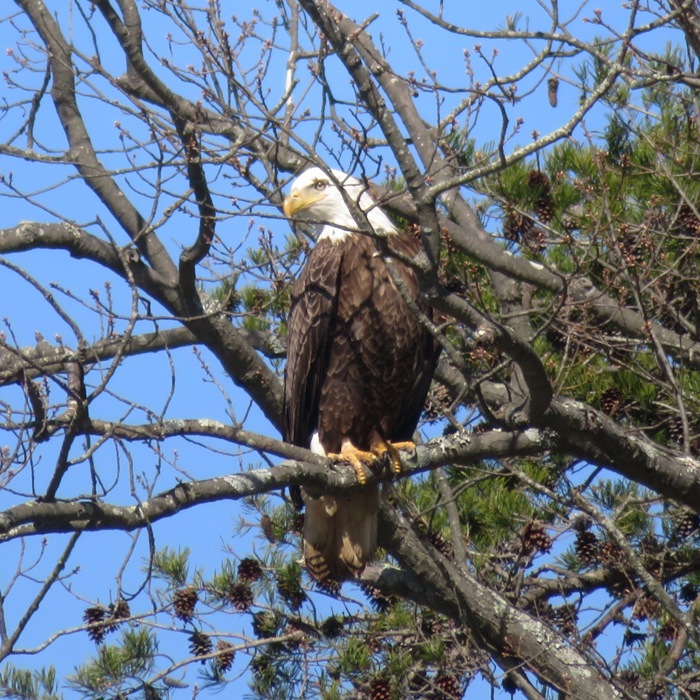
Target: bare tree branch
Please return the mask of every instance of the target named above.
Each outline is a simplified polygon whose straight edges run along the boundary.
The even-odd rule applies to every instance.
[[[304,461],[288,460],[276,467],[180,484],[135,506],[116,506],[99,501],[55,502],[30,502],[9,508],[0,514],[0,541],[31,535],[58,532],[114,529],[128,531],[145,527],[187,508],[215,501],[234,500],[270,492],[294,485],[303,485],[311,490],[326,493],[338,493],[364,488],[358,484],[354,470],[350,466],[329,470],[326,461],[306,450],[258,437],[254,437],[226,426],[209,426],[205,423],[189,432],[186,426],[176,420],[164,430],[172,435],[192,434],[218,437],[229,436],[244,443],[258,444],[260,449],[277,453],[304,455]],[[527,454],[536,452],[543,438],[535,432],[507,433],[497,432],[472,436],[458,435],[449,440],[439,440],[435,444],[418,448],[415,461],[410,462],[401,474],[403,478],[449,463],[470,463],[476,460],[512,453]],[[150,434],[157,439],[159,431],[135,427],[121,430],[121,438],[132,438],[136,435]],[[367,484],[379,479],[376,475],[368,475]],[[390,480],[394,475],[384,474],[380,480]]]

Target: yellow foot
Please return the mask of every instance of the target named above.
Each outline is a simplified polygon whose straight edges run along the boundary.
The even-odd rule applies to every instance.
[[[371,468],[376,464],[377,456],[372,452],[361,451],[353,447],[344,447],[340,453],[330,453],[326,456],[334,462],[346,462],[351,464],[356,474],[357,480],[360,485],[364,485],[367,478],[365,468]]]
[[[399,450],[415,450],[415,444],[411,442],[400,442],[392,443],[380,438],[375,440],[368,451],[359,450],[349,443],[344,444],[340,453],[331,453],[326,456],[333,461],[341,463],[345,462],[350,463],[355,471],[358,483],[363,486],[366,482],[366,469],[373,469],[379,463],[386,463],[387,458],[393,474],[400,474],[403,470]]]
[[[415,444],[409,441],[405,442],[397,442],[393,443],[386,441],[382,441],[372,446],[372,451],[378,457],[383,460],[388,456],[391,469],[394,474],[400,474],[402,470],[402,465],[399,450],[415,450]]]

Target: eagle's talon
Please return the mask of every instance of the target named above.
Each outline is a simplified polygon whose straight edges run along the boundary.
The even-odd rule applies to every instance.
[[[348,449],[340,453],[331,453],[327,455],[330,460],[336,463],[349,463],[354,469],[358,483],[363,487],[366,483],[367,479],[366,468],[372,469],[376,463],[376,457],[374,453]]]
[[[374,456],[375,454],[375,463],[381,467],[379,471],[387,466],[391,464],[392,458],[391,452],[387,443],[382,442],[372,446],[371,451]]]
[[[373,446],[372,451],[381,460],[385,463],[388,461],[391,471],[395,475],[399,474],[403,471],[403,467],[399,450],[410,450],[414,452],[416,448],[414,443],[409,441],[399,442],[394,443],[387,441],[382,441]]]
[[[349,459],[350,463],[354,470],[356,475],[357,481],[361,486],[365,486],[367,478],[363,463],[356,457]]]

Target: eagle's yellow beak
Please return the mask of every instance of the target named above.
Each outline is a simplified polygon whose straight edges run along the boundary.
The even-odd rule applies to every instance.
[[[284,213],[287,218],[291,218],[300,211],[303,211],[322,198],[322,194],[314,190],[310,191],[306,190],[294,191],[285,199],[283,206]]]

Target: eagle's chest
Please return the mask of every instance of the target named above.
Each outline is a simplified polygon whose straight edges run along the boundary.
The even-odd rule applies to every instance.
[[[375,387],[383,393],[397,391],[403,384],[406,374],[415,372],[422,348],[420,341],[421,331],[419,323],[396,285],[392,274],[400,277],[401,285],[407,293],[415,286],[411,271],[396,263],[392,272],[384,260],[374,249],[367,246],[359,246],[344,255],[337,301],[337,310],[332,336],[331,363],[338,369],[346,370],[348,381],[360,381],[366,386]]]

